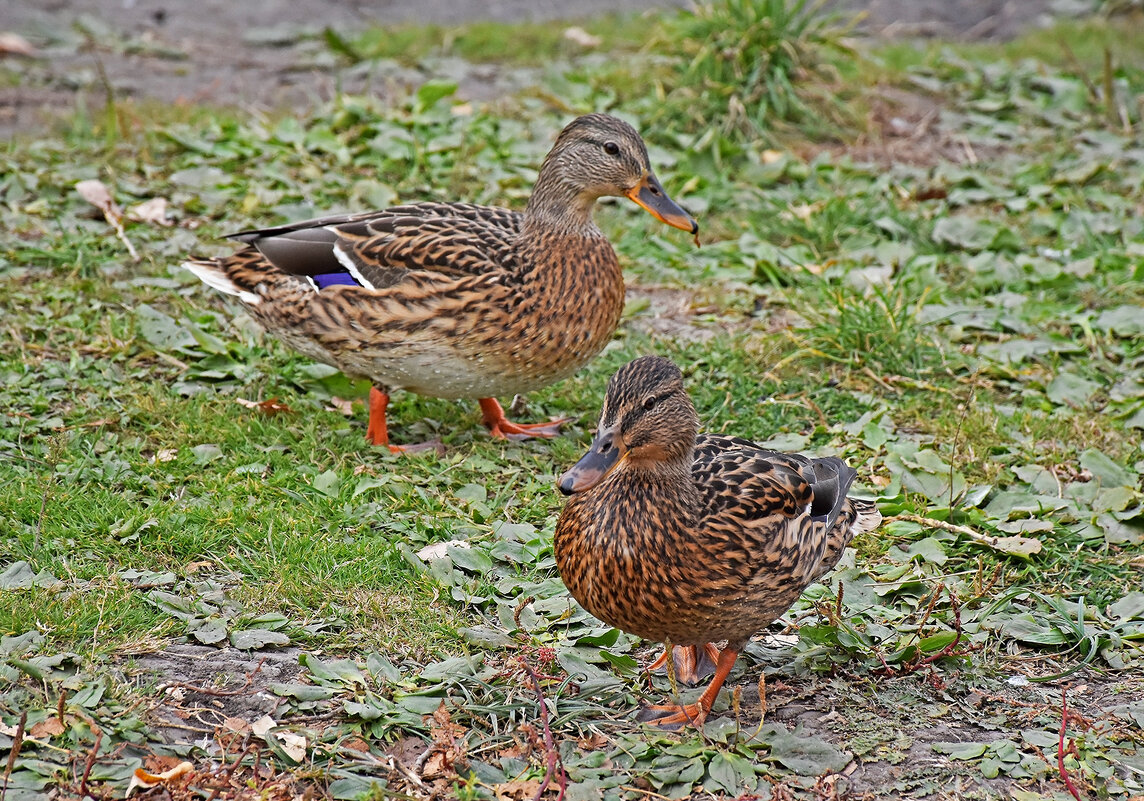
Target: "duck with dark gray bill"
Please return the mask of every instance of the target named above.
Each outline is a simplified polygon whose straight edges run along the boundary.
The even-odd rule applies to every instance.
[[[652,171],[644,141],[629,124],[606,114],[588,114],[566,125],[542,164],[530,200],[522,212],[465,203],[424,202],[370,212],[329,217],[230,235],[245,246],[232,255],[216,259],[193,259],[185,265],[209,286],[238,298],[259,323],[293,349],[354,376],[371,379],[369,441],[399,451],[417,448],[390,444],[386,415],[390,392],[397,388],[439,398],[479,399],[484,423],[495,437],[555,436],[561,421],[527,425],[509,422],[496,398],[539,389],[567,377],[591,360],[612,337],[624,305],[624,285],[616,252],[591,217],[600,196],[626,196],[664,223],[696,234],[699,224],[669,197]]]
[[[686,391],[680,370],[667,359],[648,355],[623,366],[609,381],[597,434],[589,452],[558,480],[559,490],[570,496],[555,530],[555,557],[566,588],[587,611],[616,628],[667,645],[662,662],[675,645],[674,664],[694,668],[705,654],[714,661],[714,678],[695,703],[645,707],[639,718],[669,729],[704,722],[738,655],[751,636],[780,617],[811,583],[833,569],[853,535],[874,529],[882,517],[870,502],[847,497],[857,473],[836,457],[816,458],[767,450],[745,439],[698,433],[699,417]],[[721,651],[712,643],[727,641]]]

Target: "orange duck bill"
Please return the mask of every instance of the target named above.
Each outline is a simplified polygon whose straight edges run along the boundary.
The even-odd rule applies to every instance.
[[[697,221],[670,198],[654,174],[649,171],[638,184],[626,193],[631,200],[646,210],[661,222],[697,235],[699,228]]]

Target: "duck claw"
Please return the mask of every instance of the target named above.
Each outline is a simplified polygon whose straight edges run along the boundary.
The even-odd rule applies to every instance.
[[[663,705],[654,705],[642,707],[637,714],[636,721],[648,723],[667,731],[674,731],[688,725],[693,725],[698,728],[702,726],[707,715],[707,710],[697,703],[682,705],[675,704]]]

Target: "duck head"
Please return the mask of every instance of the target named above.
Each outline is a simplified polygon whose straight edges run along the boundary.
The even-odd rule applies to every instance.
[[[698,415],[684,387],[682,374],[677,366],[669,360],[658,356],[645,356],[628,363],[610,378],[596,436],[588,453],[559,479],[558,488],[566,495],[588,491],[622,464],[634,469],[653,469],[667,465],[690,465],[699,425]]]
[[[620,119],[606,114],[596,113],[582,116],[574,120],[563,129],[541,167],[526,214],[558,219],[566,216],[587,219],[596,200],[603,196],[623,196],[629,198],[666,224],[697,235],[699,223],[669,197],[651,168],[645,143],[633,127]]]

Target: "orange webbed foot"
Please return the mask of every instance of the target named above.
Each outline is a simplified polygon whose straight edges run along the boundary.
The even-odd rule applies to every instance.
[[[657,727],[668,731],[674,731],[688,725],[693,725],[698,728],[702,726],[709,711],[698,703],[684,704],[651,705],[641,708],[636,717],[638,721],[653,724]]]
[[[384,443],[391,453],[396,454],[410,454],[434,451],[439,455],[445,455],[445,447],[441,441],[436,439],[415,443],[400,445]]]
[[[677,704],[646,706],[637,714],[637,720],[651,723],[666,730],[674,730],[689,724],[701,727],[714,704],[720,690],[733,667],[740,647],[730,644],[720,652],[716,663],[715,674],[707,688],[694,703],[683,705]]]
[[[489,429],[491,435],[495,438],[503,438],[515,440],[522,440],[534,437],[551,438],[559,435],[561,425],[567,421],[567,417],[545,423],[523,424],[517,424],[507,419],[503,409],[497,400],[492,398],[481,398],[479,402],[483,414],[482,421]]]

